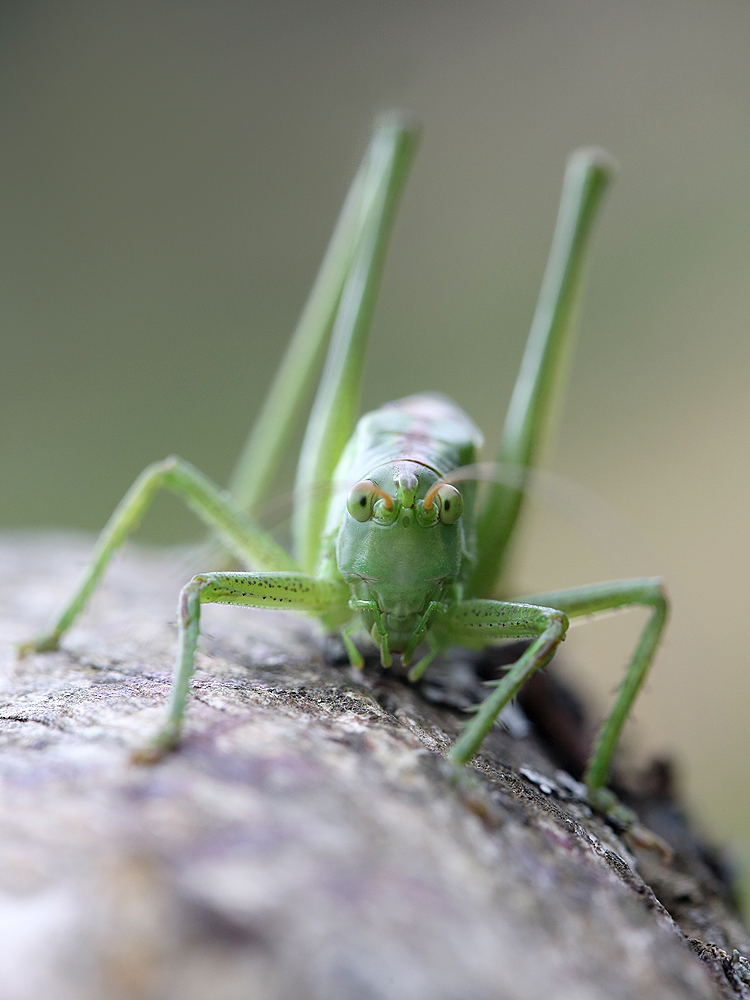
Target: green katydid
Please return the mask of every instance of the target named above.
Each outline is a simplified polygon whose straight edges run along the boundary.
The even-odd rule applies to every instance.
[[[585,780],[593,803],[606,808],[610,800],[604,787],[618,736],[645,676],[665,624],[668,606],[659,579],[619,580],[508,601],[497,599],[508,545],[520,513],[527,479],[550,421],[550,408],[572,333],[581,278],[594,217],[612,170],[609,158],[599,150],[581,149],[569,159],[553,244],[527,346],[502,435],[495,478],[479,502],[476,479],[484,478],[476,462],[482,435],[471,419],[447,398],[426,393],[391,403],[355,422],[367,332],[396,205],[417,143],[417,130],[406,116],[395,114],[381,119],[348,196],[311,294],[275,382],[226,492],[176,456],[150,466],[137,479],[104,529],[80,586],[49,632],[24,647],[22,652],[52,650],[82,609],[116,548],[137,525],[156,491],[164,486],[179,495],[221,539],[228,552],[253,570],[201,573],[182,588],[178,609],[178,653],[166,719],[150,749],[154,757],[178,745],[204,602],[314,612],[326,628],[340,632],[353,665],[363,662],[351,635],[364,627],[378,648],[385,667],[397,653],[407,667],[422,649],[408,676],[418,679],[434,655],[454,644],[479,648],[505,638],[528,638],[531,643],[501,680],[496,681],[449,754],[458,765],[471,760],[500,712],[531,674],[549,662],[572,618],[639,604],[651,612],[588,767]],[[251,516],[268,492],[278,461],[327,343],[328,351],[298,465],[293,522],[294,557],[258,526]],[[322,482],[331,485],[325,497],[314,487]]]

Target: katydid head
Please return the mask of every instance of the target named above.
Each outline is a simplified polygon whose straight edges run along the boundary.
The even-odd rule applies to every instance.
[[[388,652],[405,653],[408,659],[429,628],[431,618],[460,578],[466,550],[462,513],[463,499],[457,488],[444,482],[434,470],[415,462],[399,461],[378,467],[351,488],[348,494],[345,513],[336,539],[336,561],[339,572],[352,589],[352,601],[386,660]]]

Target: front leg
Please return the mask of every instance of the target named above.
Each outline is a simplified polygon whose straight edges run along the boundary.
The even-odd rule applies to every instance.
[[[475,755],[499,714],[531,675],[549,662],[558,645],[564,638],[568,625],[568,619],[562,611],[549,607],[481,599],[460,601],[439,622],[440,641],[443,646],[453,644],[480,647],[499,640],[515,638],[534,638],[534,640],[502,679],[491,683],[495,689],[480,705],[475,715],[451,750],[449,756],[456,764],[466,764]]]
[[[154,763],[178,745],[194,662],[200,623],[200,607],[202,603],[220,603],[251,607],[313,612],[338,618],[347,613],[348,587],[341,581],[321,579],[305,574],[288,572],[248,573],[235,572],[215,572],[195,576],[181,591],[178,604],[178,649],[165,722],[147,746],[133,754],[136,763]]]
[[[526,602],[559,608],[571,618],[584,616],[591,617],[629,606],[641,606],[651,609],[651,614],[641,634],[638,644],[628,665],[614,705],[599,734],[584,778],[591,803],[603,812],[610,812],[615,798],[605,788],[618,738],[636,697],[643,684],[663,631],[668,613],[668,604],[661,579],[655,578],[611,581],[523,598]]]

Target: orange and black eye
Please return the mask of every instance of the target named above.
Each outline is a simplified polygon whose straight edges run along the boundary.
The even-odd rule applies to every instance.
[[[453,524],[460,518],[463,511],[463,499],[459,490],[447,483],[440,483],[431,488],[425,497],[424,504],[425,510],[430,510],[433,506],[437,507],[438,517],[442,524]]]
[[[372,516],[376,501],[382,500],[387,511],[393,508],[393,499],[372,480],[364,480],[355,484],[349,492],[346,503],[347,509],[353,518],[361,522],[367,522]]]

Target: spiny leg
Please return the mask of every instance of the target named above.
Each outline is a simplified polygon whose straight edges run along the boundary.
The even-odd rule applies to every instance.
[[[337,310],[328,352],[303,442],[295,482],[296,500],[292,524],[295,553],[304,569],[310,571],[316,566],[330,497],[318,495],[311,487],[315,484],[329,483],[342,451],[353,430],[356,417],[367,337],[384,262],[386,247],[398,202],[417,143],[418,131],[414,123],[399,115],[389,115],[382,121],[377,134],[379,141],[373,148],[365,182],[370,198],[367,216],[364,220],[358,246],[351,261]]]
[[[259,502],[266,497],[274,474],[287,444],[306,394],[320,366],[322,353],[334,321],[343,288],[361,233],[368,209],[364,198],[369,165],[381,135],[376,131],[347,195],[313,286],[273,382],[230,478],[229,490],[238,507],[253,514]]]
[[[205,603],[219,603],[250,607],[302,611],[328,615],[335,620],[347,616],[349,588],[340,581],[320,579],[298,572],[269,572],[265,573],[218,572],[196,575],[181,591],[178,604],[178,646],[171,690],[164,724],[149,743],[132,757],[136,763],[154,763],[178,745],[194,662],[200,626],[200,604]]]
[[[615,800],[606,787],[613,755],[622,729],[636,697],[642,686],[664,629],[668,614],[668,604],[661,579],[656,578],[611,581],[522,598],[525,602],[558,608],[572,618],[591,616],[630,606],[642,606],[651,609],[651,614],[643,630],[633,655],[628,665],[614,705],[600,731],[584,778],[591,803],[604,812],[610,810]]]
[[[20,647],[18,654],[22,656],[33,651],[46,651],[56,649],[60,639],[84,607],[114,553],[137,526],[157,491],[163,487],[183,498],[205,524],[219,533],[227,547],[242,560],[258,567],[279,570],[297,570],[296,563],[284,549],[245,515],[234,507],[225,494],[200,472],[184,460],[174,456],[150,466],[139,476],[116,509],[100,535],[91,560],[72,598],[47,633]]]
[[[568,626],[568,619],[562,611],[549,607],[540,607],[528,604],[477,599],[460,602],[440,622],[441,642],[447,645],[452,643],[478,647],[501,639],[537,637],[501,680],[492,683],[494,690],[480,705],[476,713],[449,753],[449,759],[458,764],[466,764],[475,755],[499,714],[530,676],[548,663],[558,645],[563,639]]]
[[[410,115],[395,111],[376,120],[372,139],[346,198],[312,289],[265,401],[230,479],[229,490],[237,506],[248,514],[255,514],[258,503],[266,498],[273,475],[291,436],[297,416],[320,365],[322,353],[334,323],[344,287],[370,230],[386,222],[380,200],[382,182],[392,165],[392,158],[401,155],[398,142],[393,143],[394,135],[413,132],[415,127]]]
[[[602,149],[584,148],[575,152],[568,161],[554,237],[521,365],[505,420],[497,460],[503,466],[519,470],[521,474],[518,484],[496,483],[489,488],[477,520],[477,561],[468,586],[468,593],[473,596],[490,596],[502,574],[505,557],[522,505],[527,470],[538,462],[540,449],[548,435],[556,397],[559,392],[576,325],[577,308],[594,220],[614,167],[613,161]]]

